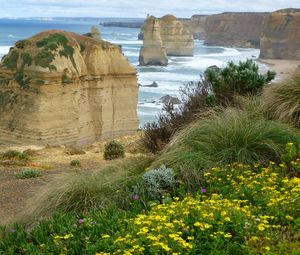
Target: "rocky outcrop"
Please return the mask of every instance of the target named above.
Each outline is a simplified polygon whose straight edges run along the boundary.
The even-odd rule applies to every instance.
[[[84,35],[95,39],[99,40],[103,39],[101,37],[101,33],[99,29],[97,27],[93,26],[91,28],[91,32],[84,34]]]
[[[261,49],[260,58],[267,59],[300,59],[300,9],[284,9],[271,13],[265,17],[263,25],[263,29],[261,37]]]
[[[182,21],[191,32],[192,32],[195,39],[199,39],[204,40],[206,37],[206,20],[208,16],[206,15],[194,15],[189,19],[183,19]]]
[[[144,26],[144,36],[143,45],[141,48],[139,58],[139,64],[142,66],[152,65],[165,66],[168,64],[167,54],[166,50],[163,46],[162,39],[160,33],[160,23],[155,17],[151,16],[149,17],[148,17],[147,21]]]
[[[193,56],[194,52],[194,40],[193,35],[183,23],[173,15],[167,15],[161,18],[156,18],[153,16],[149,16],[146,21],[139,36],[143,38],[143,47],[141,48],[139,61],[140,65],[167,65],[167,56]]]
[[[27,40],[19,41],[2,60],[0,70],[0,143],[20,143],[48,145],[78,145],[109,137],[133,133],[138,129],[137,109],[138,88],[136,72],[133,66],[129,64],[119,47],[107,42],[67,32],[54,30],[41,33]]]
[[[266,13],[223,13],[221,14],[211,15],[206,18],[205,27],[206,34],[204,43],[207,45],[216,45],[234,47],[249,47],[260,48],[260,38],[263,21]]]
[[[168,56],[194,56],[194,39],[193,35],[189,29],[178,19],[172,15],[166,15],[159,19],[160,27],[160,33],[163,44],[166,49]]]

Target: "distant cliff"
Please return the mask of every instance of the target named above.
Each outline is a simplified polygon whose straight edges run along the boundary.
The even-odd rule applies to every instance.
[[[261,49],[260,58],[269,59],[300,59],[300,9],[284,9],[271,13],[264,18],[263,29],[261,39]]]
[[[208,16],[206,15],[194,15],[189,19],[182,19],[182,21],[188,28],[193,34],[195,39],[199,39],[204,40],[206,37],[206,20]]]
[[[0,64],[0,142],[15,143],[39,144],[43,145],[82,144],[108,137],[132,133],[138,129],[138,120],[136,111],[138,94],[136,71],[122,53],[119,47],[105,41],[58,30],[51,30],[39,34],[28,39],[17,42]]]
[[[211,15],[206,17],[205,26],[205,39],[204,43],[207,45],[216,45],[234,47],[249,47],[260,48],[260,37],[262,28],[263,20],[266,14],[267,13],[223,13],[221,14]]]
[[[143,21],[137,22],[139,21],[135,22],[123,22],[119,21],[121,22],[103,22],[99,24],[105,27],[119,27],[136,28],[141,28],[143,26],[144,22]]]

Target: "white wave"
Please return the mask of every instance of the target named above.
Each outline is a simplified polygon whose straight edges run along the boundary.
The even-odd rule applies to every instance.
[[[197,58],[193,60],[188,62],[184,63],[184,67],[187,67],[200,70],[206,69],[207,67],[215,65],[219,67],[220,67],[225,64],[224,63],[223,61],[217,59],[203,58]]]
[[[128,41],[130,40],[126,41],[128,40],[119,41],[121,40],[107,40],[110,42],[114,44],[125,45],[141,45],[144,43],[141,41],[135,40],[137,41],[132,40]]]
[[[205,54],[195,55],[198,57],[226,57],[237,56],[241,56],[242,54],[243,53],[237,50],[238,49],[229,48],[225,48],[225,51],[221,53],[217,53]]]
[[[163,81],[168,83],[177,82],[189,81],[194,80],[199,78],[199,74],[196,73],[192,74],[175,73],[169,72],[139,72],[139,81],[143,84],[142,82],[157,81],[155,82]]]
[[[8,53],[11,46],[0,46],[0,56],[2,56]]]
[[[15,37],[11,34],[9,34],[8,37],[12,38]]]

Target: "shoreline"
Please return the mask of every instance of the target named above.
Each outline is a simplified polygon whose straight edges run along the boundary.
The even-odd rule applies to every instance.
[[[276,59],[258,59],[257,62],[261,63],[266,65],[268,67],[265,69],[269,69],[276,72],[276,81],[282,81],[287,79],[291,77],[297,70],[298,68],[300,71],[300,60],[277,59]],[[265,71],[264,68],[263,71]]]

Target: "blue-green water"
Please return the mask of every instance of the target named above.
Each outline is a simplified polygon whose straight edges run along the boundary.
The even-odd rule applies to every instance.
[[[139,84],[145,85],[150,84],[154,81],[158,83],[158,88],[150,88],[140,87],[139,95],[138,114],[142,125],[147,122],[154,120],[156,115],[160,110],[162,105],[158,100],[165,95],[178,95],[179,88],[187,82],[198,80],[200,76],[207,67],[212,65],[223,66],[229,61],[237,61],[244,60],[248,58],[257,58],[259,54],[259,50],[253,49],[240,49],[220,47],[205,46],[202,41],[195,41],[195,57],[170,57],[168,67],[138,67],[138,58],[139,52],[142,42],[136,39],[140,29],[105,27],[99,26],[103,39],[117,44],[122,45],[123,52],[130,62],[137,67],[138,75]],[[0,56],[6,54],[11,46],[13,46],[16,41],[27,38],[41,31],[52,29],[59,29],[73,32],[83,34],[90,31],[90,27],[99,24],[100,20],[95,19],[87,20],[61,20],[7,19],[0,19]]]

